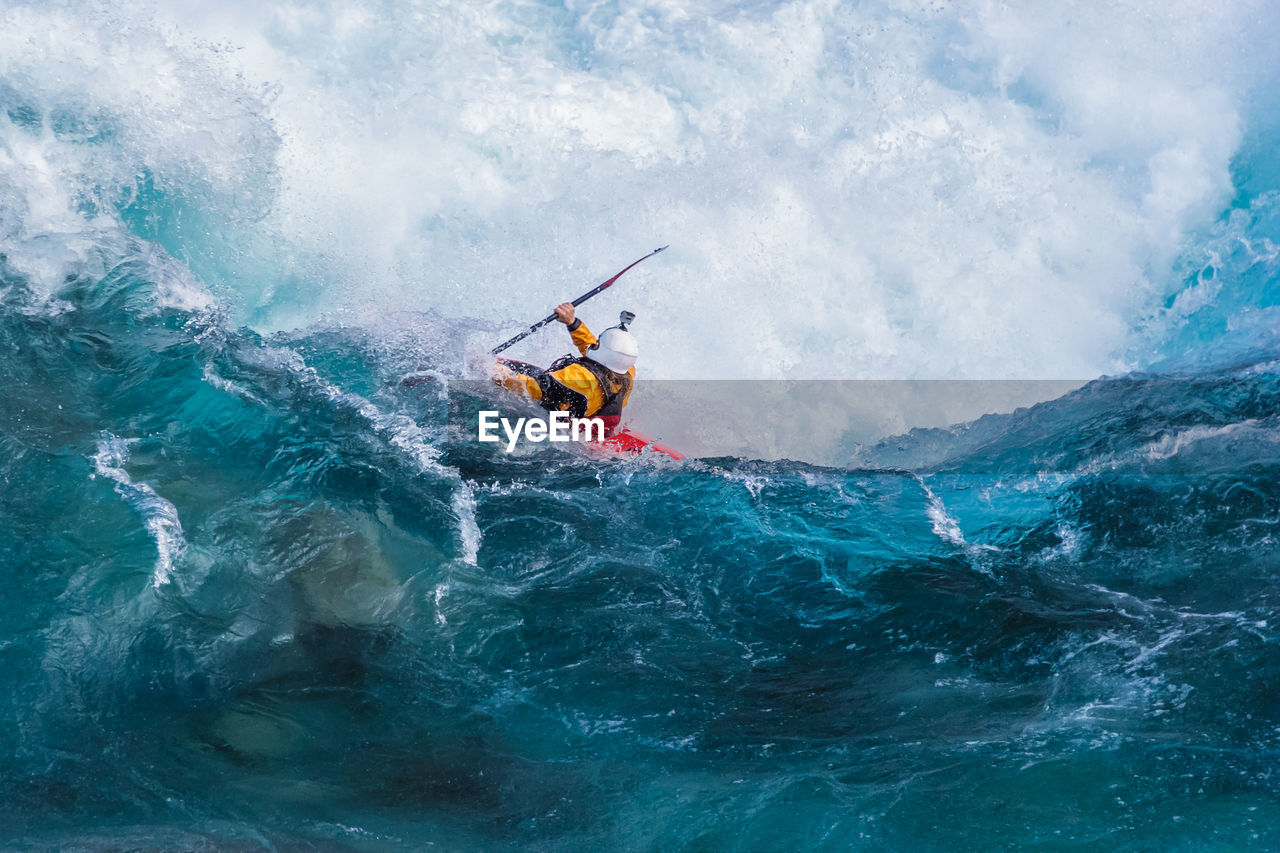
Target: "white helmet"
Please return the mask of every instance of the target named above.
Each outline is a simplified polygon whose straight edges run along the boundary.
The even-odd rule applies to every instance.
[[[635,364],[639,351],[635,337],[626,329],[626,324],[634,319],[634,315],[624,311],[622,315],[622,321],[618,326],[607,329],[599,336],[598,343],[587,350],[586,357],[617,373],[624,373]]]

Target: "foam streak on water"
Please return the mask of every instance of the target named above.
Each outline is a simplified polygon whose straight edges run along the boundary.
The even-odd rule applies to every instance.
[[[115,484],[115,491],[142,517],[144,525],[155,543],[157,557],[151,583],[157,590],[171,581],[174,569],[174,560],[182,556],[187,544],[184,538],[176,507],[162,497],[148,484],[134,481],[124,467],[128,457],[129,441],[109,435],[98,441],[97,451],[92,458],[96,474],[111,479]]]

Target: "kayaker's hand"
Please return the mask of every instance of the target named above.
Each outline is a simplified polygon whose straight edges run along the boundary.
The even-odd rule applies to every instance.
[[[570,302],[566,302],[561,304],[555,308],[555,312],[557,320],[566,325],[570,325],[574,322],[575,316],[575,306]]]

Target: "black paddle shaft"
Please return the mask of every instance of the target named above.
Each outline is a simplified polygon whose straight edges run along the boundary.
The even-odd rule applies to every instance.
[[[614,284],[622,275],[641,262],[665,250],[669,246],[663,246],[636,260],[621,270],[609,279],[571,302],[576,307]],[[542,327],[556,319],[555,312],[534,324],[524,331],[491,350],[491,355],[496,355],[535,332]]]

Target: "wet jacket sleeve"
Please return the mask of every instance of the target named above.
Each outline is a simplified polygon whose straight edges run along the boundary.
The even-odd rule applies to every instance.
[[[575,319],[574,323],[568,326],[568,330],[572,340],[580,355],[585,356],[589,347],[594,346],[597,342],[597,338],[580,319]]]
[[[623,408],[628,404],[631,393],[635,386],[636,372],[635,368],[633,365],[627,372],[631,380],[628,384],[621,404]]]
[[[512,392],[523,395],[536,402],[541,402],[543,395],[539,380],[542,371],[534,366],[518,362],[504,360],[495,365],[491,374],[492,381]]]

